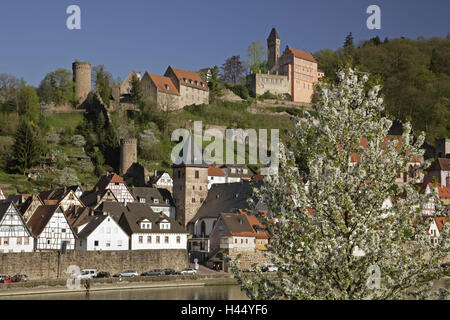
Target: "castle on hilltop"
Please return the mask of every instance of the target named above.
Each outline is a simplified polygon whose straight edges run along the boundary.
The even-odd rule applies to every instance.
[[[325,74],[318,67],[318,63],[311,53],[310,53],[287,46],[280,57],[280,38],[275,28],[272,29],[267,39],[268,55],[268,73],[253,73],[247,77],[247,82],[252,92],[257,95],[261,95],[268,91],[274,94],[289,95],[293,102],[311,103],[312,98],[314,91],[314,85]]]

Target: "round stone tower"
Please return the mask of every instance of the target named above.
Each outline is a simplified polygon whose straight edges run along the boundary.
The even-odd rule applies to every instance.
[[[137,139],[121,139],[120,144],[120,169],[122,173],[122,175],[125,175],[130,167],[131,167],[133,163],[137,162]]]
[[[76,61],[72,64],[73,76],[73,80],[76,85],[75,92],[78,103],[80,104],[84,102],[91,90],[91,75],[92,67],[90,62],[82,62]]]

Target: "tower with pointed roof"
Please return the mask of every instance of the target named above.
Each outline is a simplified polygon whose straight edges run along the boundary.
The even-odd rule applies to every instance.
[[[173,166],[173,196],[176,208],[176,218],[182,225],[186,227],[189,221],[194,217],[206,198],[208,190],[208,166],[203,160],[201,150],[195,143],[194,135],[190,134],[186,139],[178,158]]]
[[[272,28],[272,29],[268,38],[267,37],[268,55],[268,68],[269,72],[277,63],[280,55],[280,38],[275,28]]]

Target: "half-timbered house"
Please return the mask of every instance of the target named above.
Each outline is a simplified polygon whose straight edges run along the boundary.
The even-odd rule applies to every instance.
[[[75,240],[76,236],[67,219],[60,205],[43,205],[38,207],[29,220],[27,224],[36,239],[35,246],[35,250],[39,251],[54,250],[59,250],[63,248],[64,243],[67,250],[73,250],[75,245]]]
[[[2,202],[0,205],[0,252],[8,253],[9,252],[32,252],[34,248],[35,239],[27,226],[16,205],[12,202]]]
[[[108,189],[112,191],[119,202],[125,202],[127,203],[136,201],[132,193],[127,186],[124,181],[121,177],[114,173],[110,173],[105,175],[101,177],[94,188],[95,191],[103,190]]]

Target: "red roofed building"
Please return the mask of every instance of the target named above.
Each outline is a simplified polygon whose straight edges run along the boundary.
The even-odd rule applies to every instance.
[[[213,184],[227,183],[226,182],[226,175],[220,168],[214,167],[209,167],[208,170],[208,190],[210,189]]]
[[[427,230],[427,234],[430,236],[432,244],[436,244],[437,242],[441,232],[442,232],[447,221],[446,217],[432,216],[423,216],[423,220],[424,222],[428,220],[428,219],[432,219],[429,229]]]
[[[111,190],[116,198],[117,198],[118,202],[134,202],[135,200],[134,196],[128,188],[124,181],[121,177],[114,173],[110,173],[101,177],[94,188],[94,191],[98,191],[107,189]]]
[[[187,105],[196,104],[209,104],[209,89],[206,82],[201,77],[199,73],[179,69],[169,66],[164,75],[162,76],[146,72],[142,80],[142,85],[144,97],[153,97],[161,109],[168,110],[175,110],[180,109]]]

